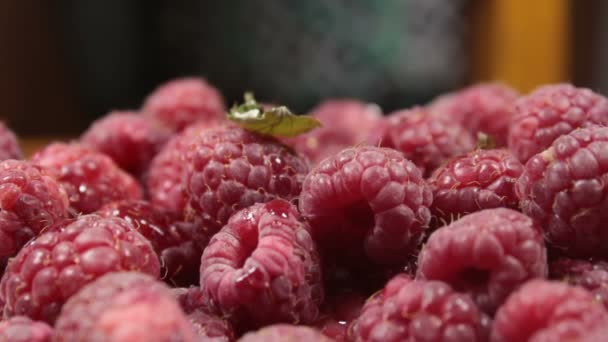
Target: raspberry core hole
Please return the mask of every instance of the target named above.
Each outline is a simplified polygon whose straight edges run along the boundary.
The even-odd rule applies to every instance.
[[[375,222],[374,219],[374,213],[367,201],[359,201],[347,206],[343,209],[344,219],[347,223],[349,228],[356,228],[356,231],[363,233],[370,229],[374,227]]]

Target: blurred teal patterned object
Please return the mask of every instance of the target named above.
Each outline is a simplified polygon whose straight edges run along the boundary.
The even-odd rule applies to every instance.
[[[464,45],[464,23],[461,13],[464,0],[337,0],[296,1],[266,0],[262,1],[242,1],[190,2],[186,5],[169,7],[166,15],[167,39],[173,51],[182,58],[183,65],[196,64],[198,73],[207,77],[225,91],[231,101],[239,97],[243,90],[253,89],[260,99],[285,103],[301,111],[328,97],[355,97],[376,102],[387,107],[398,107],[425,100],[438,92],[458,86],[463,80],[467,69]]]

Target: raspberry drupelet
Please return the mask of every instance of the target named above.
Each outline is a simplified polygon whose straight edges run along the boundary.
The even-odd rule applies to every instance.
[[[50,342],[53,334],[53,328],[44,322],[34,321],[30,320],[28,317],[22,316],[16,316],[6,320],[0,321],[0,341],[7,342]]]
[[[10,159],[21,159],[22,153],[17,137],[4,123],[0,121],[0,161]]]
[[[583,287],[592,293],[595,299],[601,302],[608,310],[608,262],[601,260],[587,260],[573,259],[562,257],[550,263],[549,268],[551,279],[560,280],[572,285]]]
[[[41,166],[61,184],[68,196],[72,215],[93,213],[105,204],[115,201],[129,199],[134,200],[143,198],[143,192],[138,182],[130,175],[121,169],[107,156],[82,145],[75,143],[68,144],[64,143],[52,143],[34,154],[31,158],[31,162]]]
[[[249,332],[237,341],[240,342],[297,342],[304,341],[327,342],[332,342],[333,340],[323,335],[317,330],[313,328],[304,326],[299,326],[287,324],[277,324],[275,325],[267,326],[257,331]]]
[[[24,315],[34,319],[53,323],[65,301],[85,285],[104,274],[124,270],[136,270],[159,278],[160,263],[149,241],[142,236],[125,220],[118,218],[105,218],[95,215],[85,215],[64,226],[60,225],[43,233],[25,245],[9,263],[0,282],[0,300],[5,303],[4,310],[5,317]]]

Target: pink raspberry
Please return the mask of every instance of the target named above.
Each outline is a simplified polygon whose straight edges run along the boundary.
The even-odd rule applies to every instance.
[[[186,285],[198,283],[201,253],[208,241],[208,237],[195,226],[184,222],[180,222],[178,217],[172,214],[152,205],[148,202],[141,200],[127,200],[111,203],[101,208],[97,213],[103,217],[118,217],[127,221],[142,235],[149,240],[161,261],[163,279],[172,284],[182,284]]]
[[[135,112],[123,111],[115,111],[110,113],[93,123],[81,137],[81,142],[109,156],[123,169],[137,177],[141,176],[147,169],[151,161],[170,137],[170,133],[163,127]]]
[[[438,341],[486,341],[489,330],[489,318],[481,312],[467,295],[455,292],[446,284],[439,281],[411,281],[401,278],[398,283],[389,282],[388,287],[369,300],[363,308],[360,317],[351,325],[350,334],[351,341],[360,342],[424,341]]]
[[[56,179],[67,192],[73,214],[88,214],[96,211],[103,205],[114,201],[126,199],[140,199],[143,195],[140,185],[133,177],[118,167],[110,158],[103,154],[78,144],[52,143],[33,155],[30,162],[43,166]]]
[[[601,260],[581,260],[565,258],[561,258],[549,264],[551,278],[564,281],[571,285],[581,286],[591,292],[596,300],[600,301],[608,310],[608,262]]]
[[[26,162],[8,159],[0,162],[0,266],[3,269],[9,257],[13,256],[26,242],[46,228],[60,221],[68,216],[68,198],[65,192],[57,182],[45,171],[39,167]]]
[[[322,334],[317,330],[310,327],[285,324],[275,324],[277,325],[267,326],[257,331],[248,333],[238,340],[238,342],[299,342],[304,341],[327,342],[332,342],[332,340]]]
[[[16,316],[0,322],[0,341],[9,342],[50,342],[53,334],[53,328],[44,322],[33,321],[24,316]]]
[[[603,328],[604,333],[608,333],[605,326],[608,322],[608,315],[602,305],[594,299],[590,293],[579,287],[574,287],[561,283],[542,280],[535,280],[527,283],[514,292],[497,312],[491,334],[491,342],[517,342],[521,341],[538,342],[563,341],[591,341],[585,337],[594,334],[594,330]],[[594,341],[605,341],[607,335],[603,335],[603,339]]]
[[[577,130],[555,140],[548,149],[532,157],[526,164],[524,172],[517,182],[516,191],[521,200],[522,211],[538,222],[550,244],[566,254],[580,256],[608,255],[605,247],[608,242],[608,231],[605,225],[608,219],[608,128],[596,126]]]
[[[318,317],[319,306],[323,299],[323,290],[321,282],[321,271],[315,245],[309,233],[309,227],[301,221],[296,208],[284,200],[274,200],[270,202],[256,204],[234,214],[220,232],[213,236],[208,246],[204,251],[201,262],[201,288],[210,303],[241,326],[256,327],[279,322],[307,324],[314,321]]]
[[[429,110],[432,114],[455,121],[468,129],[472,134],[476,135],[481,132],[489,135],[495,138],[498,147],[505,147],[507,143],[507,138],[510,120],[514,111],[514,105],[519,95],[514,89],[504,84],[498,83],[480,83],[453,93],[447,94],[439,97],[429,105]]]
[[[203,78],[188,78],[174,79],[160,86],[146,98],[142,110],[145,115],[158,121],[175,131],[180,131],[189,125],[201,121],[210,121],[222,119],[226,111],[223,99],[221,93]]]
[[[189,204],[186,210],[186,220],[191,221],[200,221],[205,230],[210,234],[217,232],[228,220],[232,214],[255,203],[266,202],[276,198],[283,198],[287,200],[294,200],[299,196],[303,179],[308,172],[308,164],[290,149],[273,139],[256,135],[237,127],[224,127],[200,133],[188,148],[187,161],[186,190],[189,197]]]
[[[322,102],[309,113],[322,123],[322,127],[314,129],[310,132],[291,139],[287,140],[288,145],[293,146],[297,152],[309,158],[315,165],[327,157],[335,154],[346,148],[365,143],[376,145],[382,137],[373,130],[382,120],[382,112],[378,106],[351,99],[335,99]]]
[[[409,253],[419,245],[430,220],[431,191],[414,164],[407,160],[398,152],[391,149],[365,146],[345,149],[336,155],[326,159],[314,168],[306,177],[299,203],[301,213],[310,223],[313,230],[313,236],[325,252],[337,257],[341,256],[360,264],[361,258],[352,256],[364,253],[373,261],[384,264],[397,264],[404,263]]]
[[[523,172],[523,165],[508,150],[477,150],[453,159],[435,171],[428,181],[433,192],[433,203],[431,208],[434,217],[443,222],[450,222],[464,215],[484,209],[503,207],[518,209],[519,200],[515,194],[515,183],[517,179]]]
[[[106,275],[89,284],[67,301],[57,321],[55,342],[106,341],[121,342],[144,341],[169,341],[192,342],[196,341],[192,327],[164,284],[147,275],[135,272],[118,272]]]
[[[21,159],[22,155],[21,149],[19,145],[17,137],[4,123],[0,121],[0,160],[13,159]]]
[[[430,115],[427,108],[415,107],[410,109],[397,111],[389,116],[386,130],[382,145],[386,147],[391,147],[403,153],[404,156],[415,164],[428,176],[438,167],[450,159],[473,150],[475,146],[473,135],[457,122],[446,118]]]
[[[608,99],[585,88],[576,88],[568,84],[554,84],[540,87],[528,95],[523,97],[516,102],[515,113],[511,122],[508,140],[509,148],[522,162],[526,162],[531,157],[549,147],[555,139],[580,127],[586,127],[593,124],[608,125]]]
[[[480,308],[489,314],[493,313],[513,290],[523,283],[532,278],[547,276],[547,257],[542,235],[529,217],[510,209],[499,208],[483,210],[466,216],[434,232],[420,252],[416,279],[444,281],[452,286],[455,290],[469,294]]]
[[[346,292],[339,295],[328,298],[325,302],[319,321],[315,324],[325,336],[329,337],[336,342],[348,342],[348,326],[358,317],[366,299],[365,297],[358,293],[352,292]]]
[[[0,300],[5,303],[4,312],[5,318],[17,315],[25,315],[33,319],[42,320],[50,323],[54,322],[64,302],[85,285],[107,273],[125,270],[138,270],[158,278],[160,271],[159,261],[149,242],[125,221],[118,218],[102,218],[96,215],[84,215],[69,224],[56,230],[49,230],[43,233],[23,247],[16,256],[10,261],[0,282]]]

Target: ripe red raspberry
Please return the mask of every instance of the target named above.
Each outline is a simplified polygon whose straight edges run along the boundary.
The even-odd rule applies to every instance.
[[[146,98],[142,110],[145,115],[161,122],[174,131],[180,131],[189,125],[201,121],[209,121],[222,119],[226,111],[223,98],[219,91],[203,79],[199,78],[182,78],[170,81],[160,86]]]
[[[464,126],[474,135],[476,135],[481,132],[492,136],[496,141],[498,147],[505,147],[507,143],[507,138],[510,120],[513,114],[515,101],[518,99],[519,95],[514,89],[504,84],[498,83],[480,83],[453,93],[447,94],[439,97],[429,105],[429,110],[432,114],[452,120]]]
[[[433,203],[431,209],[434,217],[442,222],[450,222],[464,215],[484,209],[503,207],[517,209],[519,201],[515,193],[515,183],[517,179],[523,172],[523,165],[508,150],[477,150],[453,159],[435,171],[428,181],[433,193]]]
[[[195,341],[194,333],[192,327],[164,284],[147,275],[135,272],[119,272],[106,275],[89,284],[67,301],[57,321],[55,342],[104,341],[122,342],[141,341],[170,341],[191,342]]]
[[[319,321],[315,324],[325,336],[329,337],[336,342],[344,342],[348,341],[348,327],[359,315],[361,310],[367,298],[356,292],[346,292],[327,299],[324,304]]]
[[[30,162],[43,166],[53,177],[55,177],[67,193],[73,214],[88,214],[94,212],[105,204],[122,199],[139,199],[143,196],[141,188],[137,181],[130,175],[118,167],[108,156],[78,144],[52,143],[33,155]]]
[[[152,205],[148,201],[138,200],[127,200],[108,204],[99,210],[98,214],[104,217],[120,217],[128,222],[141,234],[150,241],[161,262],[163,279],[172,284],[188,285],[198,283],[201,253],[208,241],[208,237],[194,225],[179,221],[179,217]]]
[[[131,227],[130,223],[118,218],[105,218],[95,215],[84,215],[66,226],[44,232],[24,246],[14,258],[10,261],[0,282],[0,300],[5,303],[4,312],[5,318],[17,315],[25,315],[31,318],[53,323],[64,302],[86,284],[107,273],[125,270],[137,270],[158,277],[160,272],[159,260],[148,241]]]
[[[593,260],[584,260],[570,259],[564,257],[550,263],[549,267],[551,278],[564,281],[571,285],[581,286],[591,292],[596,300],[600,301],[608,310],[608,262],[601,260],[597,261]]]
[[[68,216],[68,198],[65,192],[57,182],[45,171],[39,167],[26,162],[8,159],[0,162],[0,266],[3,269],[9,257],[13,256],[26,242],[46,228],[60,221]]]
[[[542,235],[529,217],[510,209],[499,208],[483,210],[466,216],[434,232],[420,252],[416,279],[445,281],[458,291],[468,293],[480,308],[487,313],[493,313],[512,291],[530,278],[547,277],[547,257]]]
[[[352,257],[364,253],[373,261],[384,264],[399,264],[405,262],[408,254],[418,246],[430,220],[430,212],[429,207],[432,201],[432,195],[429,187],[414,164],[392,149],[364,146],[344,150],[336,155],[326,159],[314,168],[306,177],[299,203],[301,213],[310,223],[313,230],[313,236],[323,250],[333,256],[341,256],[359,264],[362,259]]]
[[[579,287],[574,287],[561,283],[542,280],[535,280],[527,283],[514,292],[500,308],[496,314],[491,334],[491,342],[511,342],[524,341],[535,342],[566,341],[589,341],[585,336],[602,327],[607,332],[605,326],[608,322],[608,315],[602,305],[596,301],[590,293]]]
[[[0,341],[7,342],[50,342],[53,334],[53,328],[43,322],[33,321],[24,316],[16,316],[0,322]]]
[[[474,149],[475,142],[471,133],[458,123],[452,120],[438,117],[429,114],[428,109],[420,107],[397,111],[389,116],[384,139],[381,145],[391,147],[403,153],[406,158],[410,160],[422,170],[425,175],[430,175],[435,169],[448,160],[454,157],[468,152]]]
[[[114,111],[92,123],[88,129],[81,137],[81,142],[111,157],[117,165],[137,177],[141,176],[147,169],[152,159],[162,148],[170,136],[170,132],[160,125],[135,112],[121,111]]]
[[[586,127],[591,124],[608,125],[608,99],[585,88],[576,88],[567,84],[557,84],[540,87],[528,95],[523,97],[516,102],[515,113],[511,122],[508,140],[509,148],[522,162],[526,162],[531,157],[549,147],[555,139],[580,127]]]
[[[605,247],[608,242],[608,236],[605,224],[608,218],[608,128],[597,126],[576,130],[555,140],[548,149],[534,156],[527,162],[523,173],[516,185],[516,192],[520,198],[522,211],[539,223],[549,243],[566,254],[580,256],[608,255],[608,251]]]
[[[287,200],[294,200],[299,196],[303,179],[308,172],[308,164],[290,149],[273,139],[259,136],[237,127],[224,127],[200,133],[192,142],[188,149],[187,161],[186,190],[189,197],[189,203],[186,209],[186,220],[191,221],[200,220],[203,227],[210,234],[217,232],[228,220],[232,214],[255,203],[269,201],[276,198],[283,198]]]
[[[175,213],[182,214],[187,203],[187,199],[183,185],[186,169],[184,162],[184,157],[191,140],[203,132],[218,126],[219,122],[201,122],[194,124],[187,128],[182,132],[172,137],[158,154],[154,158],[151,163],[145,178],[148,194],[152,203],[167,210]]]
[[[265,327],[257,331],[248,333],[238,340],[238,342],[299,342],[304,341],[327,342],[332,342],[332,340],[322,334],[317,330],[310,327],[285,324],[277,324],[275,325]]]
[[[220,232],[213,236],[209,245],[204,251],[201,262],[201,288],[210,303],[241,326],[258,327],[269,324],[283,322],[304,324],[313,322],[318,316],[319,306],[323,299],[320,264],[314,243],[309,233],[309,227],[301,221],[296,208],[284,200],[275,200],[265,203],[258,203],[234,214]]]
[[[287,140],[288,145],[293,146],[297,152],[309,158],[314,165],[327,157],[335,154],[346,148],[365,143],[376,145],[382,137],[373,130],[382,120],[382,112],[377,105],[365,103],[351,99],[336,99],[323,102],[309,113],[322,123],[322,127],[314,129],[310,132],[291,139]]]
[[[0,160],[13,159],[19,159],[23,156],[16,136],[4,123],[0,121]]]
[[[378,341],[386,342],[399,341],[471,341],[486,341],[489,331],[489,318],[479,310],[467,295],[455,292],[446,284],[439,281],[409,281],[402,278],[398,287],[393,284],[387,289],[386,288],[368,301],[363,308],[360,317],[351,325],[350,334],[351,341],[371,342]]]

